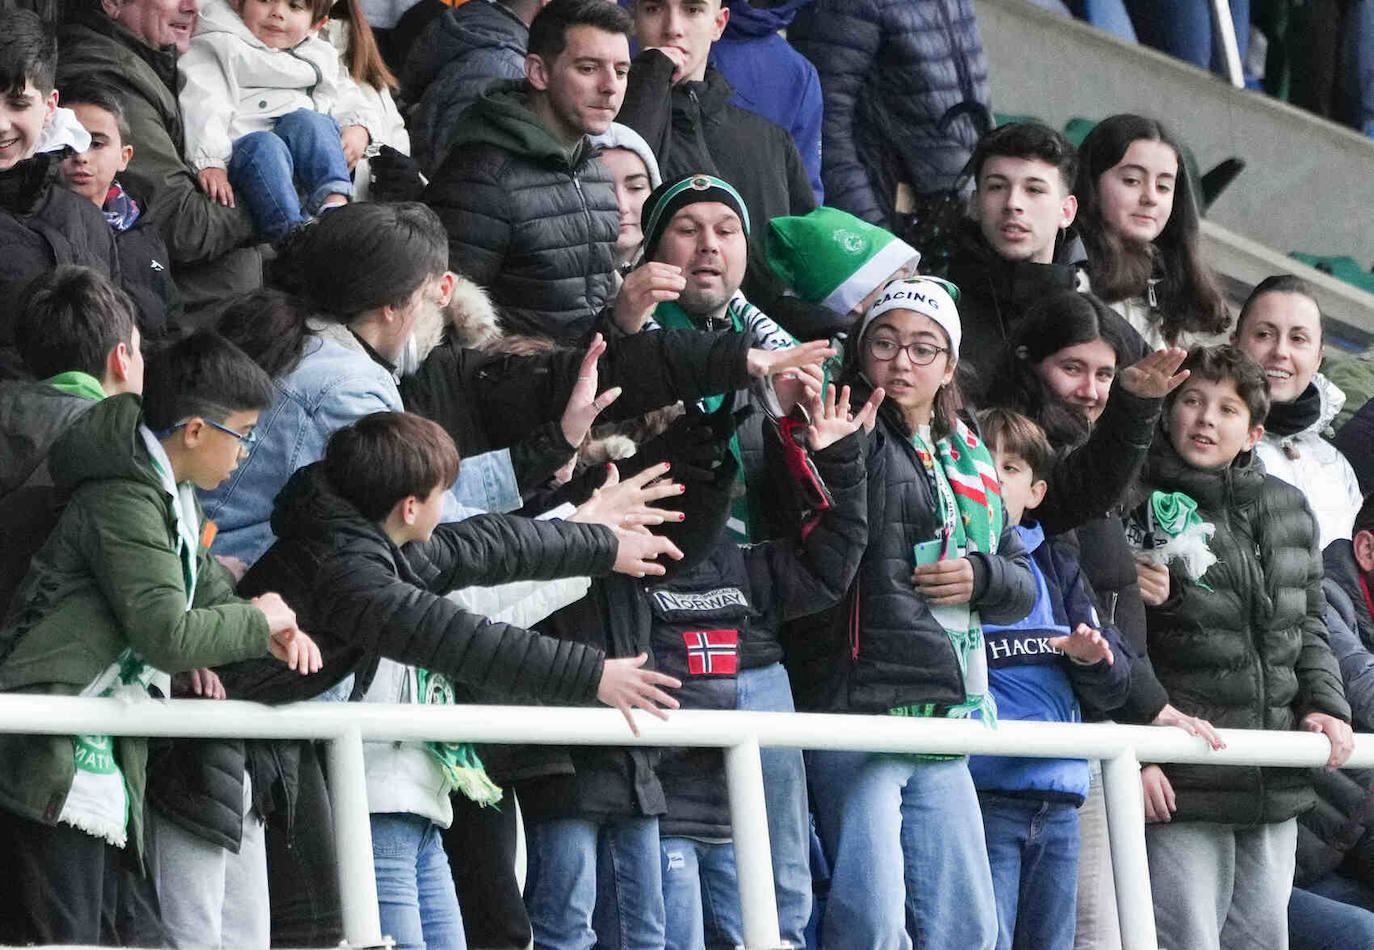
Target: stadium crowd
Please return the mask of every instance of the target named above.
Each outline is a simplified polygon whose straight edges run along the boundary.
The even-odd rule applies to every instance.
[[[45,695],[436,704],[607,705],[635,718],[684,708],[1159,725],[1224,744],[1218,729],[1311,730],[1332,748],[1325,770],[1158,765],[1141,769],[1150,874],[1161,944],[1173,948],[1374,947],[1374,772],[1345,769],[1354,730],[1374,730],[1374,515],[1372,409],[1332,431],[1346,397],[1323,373],[1323,317],[1311,287],[1288,273],[1264,279],[1235,313],[1200,250],[1198,192],[1165,116],[1111,115],[1078,146],[1035,121],[991,127],[985,63],[968,0],[71,0],[0,8],[0,690]],[[382,930],[404,948],[719,948],[743,943],[729,813],[719,750],[369,742],[364,755]],[[342,934],[327,780],[314,742],[0,735],[0,942],[232,948],[337,946]],[[1120,948],[1100,768],[1083,760],[762,750],[779,931],[793,948]]]

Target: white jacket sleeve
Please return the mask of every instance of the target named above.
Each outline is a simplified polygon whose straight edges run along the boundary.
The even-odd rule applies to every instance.
[[[372,141],[380,141],[384,132],[382,117],[365,99],[357,84],[341,63],[333,46],[323,39],[317,37],[311,40],[310,60],[318,67],[321,78],[313,97],[317,109],[327,113],[337,121],[341,129],[354,125],[364,126]]]
[[[222,34],[193,37],[190,49],[178,59],[178,72],[180,79],[179,103],[184,123],[184,153],[188,164],[197,172],[206,168],[226,168],[232,152],[233,141],[229,133],[235,115],[238,98],[237,84],[228,71],[220,42],[228,39]]]
[[[489,587],[470,587],[456,590],[447,595],[449,599],[470,611],[504,623],[527,628],[536,624],[558,610],[579,600],[586,595],[590,587],[590,579],[583,577],[546,581],[524,581]]]

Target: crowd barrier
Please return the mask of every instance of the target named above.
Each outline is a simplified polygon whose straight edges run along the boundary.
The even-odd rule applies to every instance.
[[[718,746],[724,751],[746,950],[781,948],[774,895],[759,750],[761,746],[889,753],[969,753],[1101,760],[1123,943],[1126,950],[1157,950],[1145,848],[1144,815],[1139,770],[1141,762],[1307,767],[1324,765],[1330,752],[1326,738],[1314,733],[1223,730],[1227,748],[1213,752],[1202,739],[1165,727],[1001,721],[994,729],[978,722],[891,717],[750,712],[676,711],[665,721],[636,713],[642,736],[634,739],[620,714],[611,709],[502,706],[395,706],[379,704],[306,703],[275,707],[237,701],[107,699],[0,694],[0,732],[28,734],[92,734],[202,738],[313,739],[326,741],[346,947],[387,947],[379,922],[361,743],[367,740],[450,741],[570,745]],[[1374,735],[1358,735],[1349,766],[1374,767]]]

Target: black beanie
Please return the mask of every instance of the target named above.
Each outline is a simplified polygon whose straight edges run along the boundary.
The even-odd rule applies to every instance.
[[[717,177],[699,172],[673,181],[666,181],[654,190],[646,200],[641,211],[644,260],[651,260],[663,234],[677,212],[687,205],[700,202],[718,202],[729,206],[740,218],[747,239],[750,229],[750,219],[743,199],[733,186]]]

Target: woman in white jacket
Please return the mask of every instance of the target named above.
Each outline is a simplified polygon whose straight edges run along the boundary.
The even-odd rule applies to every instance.
[[[1309,286],[1297,276],[1275,274],[1257,285],[1240,312],[1234,337],[1236,344],[1265,369],[1272,405],[1265,423],[1265,433],[1254,449],[1268,473],[1302,490],[1318,521],[1322,549],[1335,540],[1351,538],[1353,520],[1363,501],[1351,463],[1322,435],[1346,401],[1342,391],[1318,372],[1322,359],[1321,312]]]
[[[178,60],[183,84],[179,94],[185,125],[184,153],[208,196],[228,206],[242,198],[262,239],[278,242],[309,216],[326,207],[347,202],[354,193],[350,172],[380,129],[381,119],[340,61],[332,45],[315,34],[327,18],[331,0],[237,0],[234,7],[221,0],[207,0],[203,3],[189,51]]]

